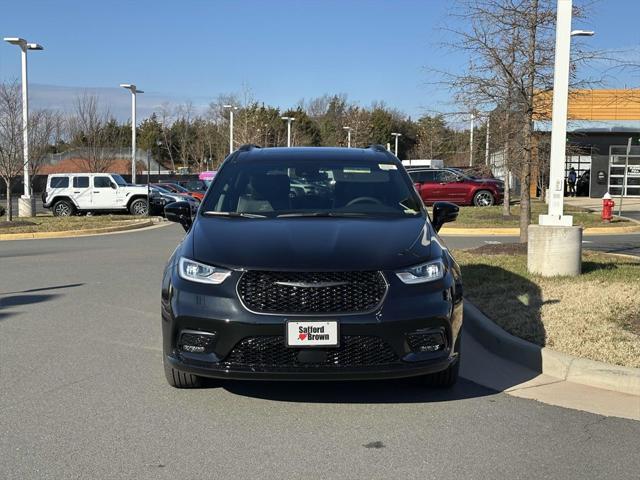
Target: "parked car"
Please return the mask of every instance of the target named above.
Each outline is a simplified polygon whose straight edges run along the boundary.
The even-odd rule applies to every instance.
[[[446,201],[461,205],[472,205],[480,207],[489,206],[502,202],[504,193],[504,182],[495,179],[477,178],[467,175],[460,170],[451,168],[442,169],[410,169],[408,172],[414,183],[415,187],[425,204],[430,205],[438,201]]]
[[[174,387],[199,387],[204,376],[220,379],[311,380],[377,379],[415,377],[429,385],[452,386],[458,378],[463,310],[461,270],[437,234],[442,225],[457,218],[459,207],[447,202],[435,203],[431,220],[399,160],[379,145],[368,149],[326,148],[266,148],[245,146],[228,156],[197,213],[189,203],[179,202],[165,206],[166,219],[180,223],[188,233],[169,259],[163,276],[161,302],[164,364],[167,382]],[[292,196],[290,186],[302,175],[313,173],[326,179],[323,190]]]
[[[217,173],[217,172],[218,171],[215,170],[211,171],[205,171],[200,173],[199,176],[199,180],[201,180],[205,185],[207,189],[211,184]]]
[[[179,193],[191,196],[195,198],[201,202],[204,197],[204,193],[196,191],[192,191],[181,185],[176,183],[170,182],[165,182],[157,184],[160,186],[175,193]]]
[[[52,174],[48,176],[45,190],[42,195],[44,207],[52,210],[54,216],[67,216],[79,213],[117,211],[127,211],[134,215],[146,215],[148,211],[147,192],[146,186],[128,184],[120,175],[105,173],[74,173],[70,174]]]
[[[186,201],[198,204],[200,203],[199,200],[189,195],[184,194],[175,192],[165,188],[163,185],[155,184],[151,184],[150,189],[153,192],[160,195],[169,201],[166,203],[182,201]]]
[[[206,193],[208,187],[203,180],[194,179],[196,180],[178,180],[171,182],[181,186],[192,192],[199,192],[203,194]]]

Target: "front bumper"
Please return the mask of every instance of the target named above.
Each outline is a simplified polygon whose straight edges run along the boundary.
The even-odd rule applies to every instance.
[[[454,290],[453,279],[447,278],[429,285],[404,285],[397,279],[390,279],[388,295],[379,310],[367,314],[323,316],[269,315],[252,313],[244,308],[237,298],[233,277],[218,287],[191,283],[170,274],[164,278],[162,308],[164,361],[179,371],[206,377],[225,379],[284,380],[356,380],[397,378],[424,375],[441,371],[458,361],[458,354],[454,348],[462,323],[462,299]],[[374,352],[365,354],[355,363],[291,361],[292,349],[282,347],[276,358],[287,358],[285,362],[241,363],[231,361],[236,348],[246,339],[270,338],[284,338],[286,320],[334,320],[338,322],[342,345],[349,339],[362,338],[377,339],[390,355],[382,358]],[[215,333],[213,349],[208,353],[190,353],[179,348],[179,337],[183,330]],[[413,351],[406,335],[416,332],[442,332],[445,339],[445,348],[435,352]],[[334,356],[338,348],[312,349]],[[310,349],[293,349],[296,353]]]
[[[366,367],[336,368],[307,367],[287,368],[233,368],[218,364],[194,364],[168,354],[165,359],[174,369],[204,377],[223,379],[249,380],[288,381],[296,380],[311,381],[340,381],[363,380],[376,380],[411,377],[434,373],[444,370],[459,360],[456,354],[445,358],[413,364],[408,363],[404,364]]]

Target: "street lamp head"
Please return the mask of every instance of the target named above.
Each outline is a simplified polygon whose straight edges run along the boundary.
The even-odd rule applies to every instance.
[[[27,42],[23,39],[18,37],[4,37],[4,41],[5,41],[11,44],[21,46],[25,46]]]
[[[44,48],[42,45],[35,43],[28,43],[27,45],[27,49],[30,50],[44,50]]]
[[[138,90],[135,84],[120,84],[120,87],[127,89],[131,91],[131,93],[144,93],[144,91],[140,90]]]
[[[595,32],[594,31],[582,30],[575,30],[571,31],[571,37],[578,36],[594,36],[595,34]]]
[[[352,129],[352,128],[347,126],[344,126],[343,129],[347,131],[353,130]]]
[[[285,120],[291,122],[291,121],[295,121],[295,118],[294,117],[290,117],[284,116],[280,118],[283,120]]]
[[[225,104],[227,105],[223,105],[223,108],[227,108],[237,110],[238,108],[239,107],[229,104]]]
[[[398,137],[403,135],[400,133],[393,133],[392,131],[391,135],[394,136]]]

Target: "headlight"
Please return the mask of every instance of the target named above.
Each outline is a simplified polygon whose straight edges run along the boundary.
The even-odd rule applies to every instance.
[[[204,264],[195,261],[184,257],[181,257],[179,261],[178,270],[180,277],[186,280],[200,283],[211,284],[221,284],[225,279],[231,275],[231,271],[225,269]]]
[[[406,284],[413,284],[424,283],[441,279],[444,275],[445,266],[441,260],[437,260],[410,267],[396,272],[397,277]]]

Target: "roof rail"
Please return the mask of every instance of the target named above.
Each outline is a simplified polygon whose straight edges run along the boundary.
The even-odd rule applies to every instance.
[[[372,144],[367,147],[367,148],[373,150],[381,152],[387,152],[387,150],[383,145],[379,144]]]
[[[255,148],[261,148],[260,146],[253,144],[244,144],[237,149],[237,151],[249,151],[254,149]]]

